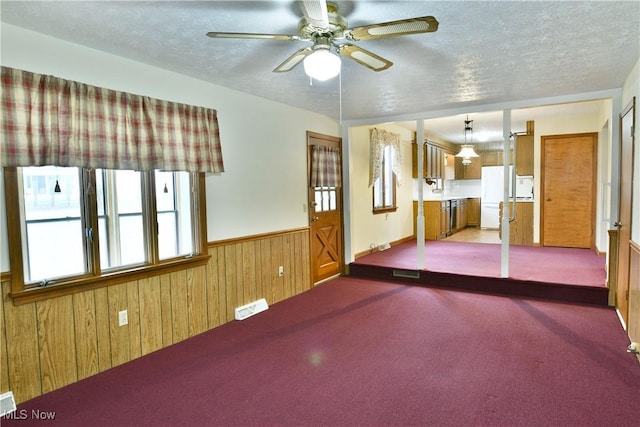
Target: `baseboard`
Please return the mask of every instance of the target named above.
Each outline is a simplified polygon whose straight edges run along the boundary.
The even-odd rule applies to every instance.
[[[357,259],[362,257],[379,251],[379,247],[376,245],[375,247],[367,249],[367,250],[359,252],[354,255],[354,259]],[[392,247],[415,239],[414,235],[403,238],[390,242],[388,243]]]

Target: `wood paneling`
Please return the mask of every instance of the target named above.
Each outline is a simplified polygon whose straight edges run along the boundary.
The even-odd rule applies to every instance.
[[[632,241],[630,245],[630,258],[629,281],[629,295],[628,334],[632,341],[636,342],[640,342],[640,245]]]
[[[42,391],[45,393],[77,381],[77,372],[76,349],[74,335],[74,329],[69,326],[74,324],[73,313],[73,296],[68,296],[41,301],[36,304],[36,311],[40,360],[42,381]]]
[[[94,291],[95,304],[96,310],[96,327],[97,335],[98,357],[98,368],[99,372],[106,370],[112,367],[110,334],[109,307],[108,288],[101,288]]]
[[[159,277],[152,277],[154,278],[143,279],[138,282],[139,290],[140,329],[141,339],[141,353],[144,355],[159,349],[163,347],[163,335],[162,304],[157,303],[161,300],[161,289]]]
[[[309,233],[306,228],[292,231],[216,243],[208,247],[209,261],[206,266],[197,266],[157,276],[149,276],[128,282],[16,306],[10,298],[10,276],[2,282],[2,302],[0,310],[0,392],[12,390],[18,403],[119,365],[233,320],[236,307],[264,297],[270,305],[305,291],[311,287],[309,260]],[[118,312],[127,309],[129,324],[119,327]],[[285,277],[277,277],[280,264],[285,268]]]
[[[6,334],[4,321],[0,321],[0,393],[8,392],[10,388],[9,381],[9,375],[7,374],[9,370],[8,366]],[[9,278],[5,279],[4,274],[0,283],[0,296],[5,297],[2,289],[4,286],[2,282],[6,280],[10,280]],[[0,302],[0,319],[4,319],[4,304]]]
[[[119,312],[127,308],[127,283],[107,288],[109,313],[108,314],[111,357],[112,366],[117,366],[130,360],[129,341],[129,326],[119,326]]]
[[[10,282],[2,282],[2,292],[4,308],[5,335],[7,350],[9,383],[13,392],[16,402],[21,402],[37,396],[41,394],[43,379],[41,373],[40,365],[36,307],[35,303],[19,306],[14,306],[9,296]]]
[[[98,355],[98,342],[96,318],[95,293],[91,291],[75,294],[73,296],[73,308],[75,333],[74,335],[76,351],[77,375],[78,380],[86,378],[99,372]]]

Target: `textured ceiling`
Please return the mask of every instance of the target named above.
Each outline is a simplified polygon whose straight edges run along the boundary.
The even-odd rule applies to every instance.
[[[583,93],[620,88],[640,55],[640,1],[550,1],[470,1],[337,1],[341,14],[347,18],[350,27],[432,14],[439,22],[438,32],[357,42],[360,46],[395,62],[390,69],[377,73],[344,58],[341,78],[311,85],[301,65],[287,73],[272,73],[273,69],[296,50],[310,43],[299,41],[211,39],[205,36],[208,31],[296,34],[301,8],[295,1],[87,1],[14,2],[2,0],[1,21],[58,38],[252,94],[345,120],[404,115],[437,110],[468,108],[471,113],[476,106]]]

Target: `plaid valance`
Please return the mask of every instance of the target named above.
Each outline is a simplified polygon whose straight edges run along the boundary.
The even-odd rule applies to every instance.
[[[216,110],[155,99],[6,67],[2,67],[2,85],[0,123],[1,148],[0,161],[3,166],[42,166],[47,165],[113,169],[182,171],[193,172],[224,172]]]
[[[385,146],[393,146],[393,162],[392,169],[396,177],[397,184],[400,185],[401,179],[401,164],[400,141],[400,135],[381,129],[374,128],[370,130],[370,165],[369,186],[372,186],[378,178],[382,176],[382,161],[384,157]]]
[[[311,187],[341,187],[341,175],[340,152],[339,148],[316,145],[312,146],[311,173]]]

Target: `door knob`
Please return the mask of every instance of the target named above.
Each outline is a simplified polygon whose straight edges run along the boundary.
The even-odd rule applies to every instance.
[[[315,216],[314,217],[313,216],[311,220],[312,222],[316,222],[320,219],[316,216]]]
[[[615,228],[616,227],[621,227],[623,224],[621,222],[617,221],[614,223]]]

